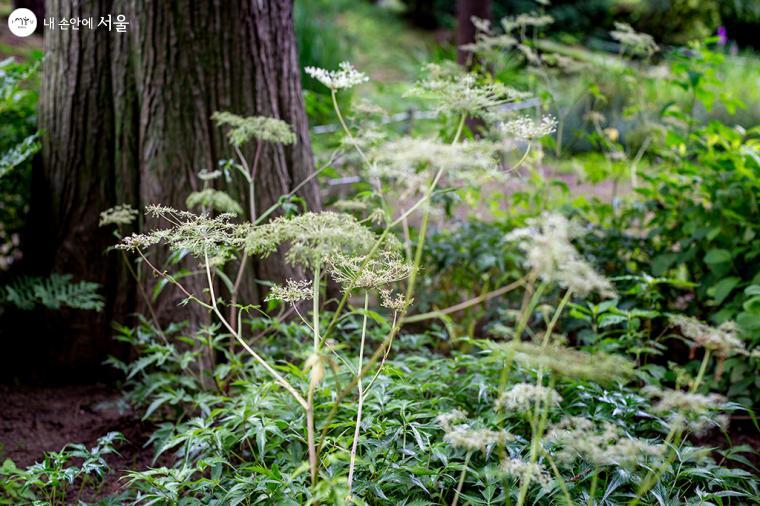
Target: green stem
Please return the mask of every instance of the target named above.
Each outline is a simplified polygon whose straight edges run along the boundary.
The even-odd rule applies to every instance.
[[[367,322],[368,306],[369,296],[368,291],[365,291],[364,304],[364,311],[361,335],[360,347],[357,371],[357,383],[358,393],[357,414],[353,440],[350,457],[348,480],[349,497],[351,496],[352,490],[352,485],[355,467],[356,456],[360,432],[364,394],[362,382],[362,367],[365,343]]]
[[[644,496],[657,482],[667,467],[671,465],[677,454],[674,448],[663,463],[657,467],[654,472],[650,471],[641,482],[635,498],[629,502],[629,506],[635,506],[639,504]],[[711,355],[710,349],[705,351],[698,373],[690,390],[690,393],[695,393],[698,389],[704,377]],[[682,424],[674,422],[663,444],[666,448],[670,448],[669,444],[673,441],[680,441],[684,428]]]
[[[314,352],[315,354],[319,352],[321,340],[320,339],[320,328],[319,330],[320,318],[319,304],[320,292],[321,266],[318,262],[314,267],[313,286],[313,315],[312,320]]]
[[[454,498],[452,502],[451,506],[457,506],[458,500],[462,490],[464,481],[472,453],[470,450],[466,455],[462,471],[459,479]]]

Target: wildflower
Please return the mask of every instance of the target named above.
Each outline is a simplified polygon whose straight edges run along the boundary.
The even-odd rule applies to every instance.
[[[313,78],[317,80],[329,88],[333,91],[350,88],[354,86],[368,81],[369,77],[365,74],[357,70],[348,62],[343,62],[339,64],[339,70],[335,71],[329,71],[321,68],[313,67],[306,67],[305,72]]]
[[[220,126],[227,125],[231,127],[227,135],[231,144],[238,147],[253,139],[265,142],[270,142],[284,144],[292,144],[296,142],[296,137],[289,124],[281,120],[274,118],[261,116],[243,117],[227,112],[217,112],[212,115],[212,119]]]
[[[403,294],[399,293],[394,293],[390,290],[381,288],[380,290],[381,298],[381,306],[391,309],[397,312],[405,311],[412,303],[414,299],[407,300]]]
[[[328,259],[333,278],[346,289],[350,287],[370,289],[405,279],[414,271],[414,264],[403,261],[399,255],[391,251],[383,251],[375,257],[371,258],[364,256],[347,256],[339,253]]]
[[[598,424],[589,419],[581,417],[565,417],[547,433],[547,440],[560,446],[561,450],[557,454],[557,459],[564,463],[572,463],[576,458],[580,457],[593,464],[600,465],[613,465],[630,468],[639,463],[643,463],[647,458],[651,459],[659,457],[663,451],[663,446],[650,443],[642,439],[628,437],[615,425],[606,421]]]
[[[506,431],[495,431],[487,429],[472,429],[465,426],[460,426],[452,428],[444,437],[444,441],[457,448],[461,448],[470,451],[479,451],[486,452],[489,447],[505,444],[507,440],[514,438]]]
[[[405,94],[431,99],[437,102],[435,110],[440,113],[453,113],[459,115],[464,114],[481,118],[486,120],[494,118],[495,108],[512,101],[525,98],[529,95],[518,91],[497,82],[480,84],[475,73],[463,73],[455,67],[429,64],[424,67],[428,75],[427,79],[418,82]]]
[[[737,336],[738,328],[733,322],[729,321],[725,322],[716,328],[703,323],[696,319],[682,315],[674,315],[669,318],[671,324],[680,328],[682,333],[687,337],[693,340],[697,345],[713,352],[720,358],[724,358],[736,355],[746,355],[747,351],[744,344]]]
[[[659,48],[654,41],[653,37],[647,34],[636,32],[629,24],[618,22],[614,22],[615,28],[610,34],[612,38],[620,42],[623,47],[630,49],[632,53],[645,56],[650,56],[656,52]]]
[[[501,146],[483,141],[470,141],[453,144],[440,142],[436,140],[406,137],[380,145],[371,151],[370,156],[373,162],[368,171],[370,177],[391,180],[403,188],[405,193],[410,194],[421,190],[429,185],[432,175],[425,169],[441,170],[450,184],[459,184],[480,185],[488,180],[503,179],[505,174],[499,170],[498,160],[496,155]]]
[[[628,360],[620,356],[601,353],[590,354],[569,348],[554,345],[542,346],[527,342],[512,341],[497,343],[488,341],[485,345],[496,351],[511,356],[516,362],[527,368],[542,370],[548,370],[560,376],[584,379],[600,383],[606,383],[627,378],[633,374],[633,366]]]
[[[557,124],[557,120],[552,116],[547,115],[542,117],[539,122],[527,116],[523,116],[503,123],[499,126],[500,131],[504,134],[520,140],[530,140],[546,136],[556,131]]]
[[[534,480],[539,483],[542,488],[548,487],[551,481],[551,477],[548,471],[542,464],[536,463],[531,463],[521,459],[513,458],[506,458],[500,464],[499,469],[504,473],[517,479],[522,483],[527,480]]]
[[[529,228],[517,229],[507,235],[506,240],[518,243],[518,247],[525,252],[527,265],[537,273],[544,282],[554,282],[580,296],[585,296],[592,292],[598,292],[602,297],[613,298],[616,294],[610,281],[598,274],[592,266],[582,258],[570,241],[574,237],[580,234],[578,227],[559,214],[553,213],[544,213],[540,218],[528,221]]]
[[[138,211],[134,209],[128,204],[121,204],[100,213],[99,227],[110,225],[127,225],[132,223],[136,218],[138,214]]]
[[[242,241],[247,253],[267,256],[275,251],[280,244],[289,243],[289,248],[285,258],[289,263],[310,268],[323,263],[339,254],[352,255],[360,255],[368,253],[377,238],[373,232],[359,223],[352,215],[330,212],[313,213],[309,212],[292,218],[280,217],[267,224],[249,227]],[[388,246],[393,246],[391,238]]]
[[[726,400],[723,396],[714,393],[706,395],[675,390],[662,390],[652,386],[643,388],[643,393],[652,399],[658,399],[652,408],[653,413],[666,417],[671,424],[687,429],[699,435],[716,426],[723,426],[727,424],[727,418],[714,413],[721,409]]]
[[[506,50],[514,47],[517,43],[517,39],[508,33],[496,34],[492,31],[490,21],[486,19],[481,19],[473,16],[471,19],[476,29],[475,42],[461,46],[463,50],[475,53],[482,54],[492,51],[499,50]]]
[[[146,208],[147,214],[152,217],[163,219],[174,225],[168,228],[155,230],[144,234],[134,234],[124,239],[117,248],[133,251],[161,243],[167,244],[172,251],[186,250],[198,258],[205,258],[207,255],[212,263],[219,264],[231,257],[235,246],[236,236],[240,226],[230,222],[234,216],[228,213],[221,214],[212,218],[205,214],[197,215],[188,211],[183,211],[160,205],[151,205]]]
[[[333,204],[333,208],[334,207],[342,212],[357,211],[365,211],[368,207],[367,203],[355,200],[338,200]]]
[[[294,303],[311,298],[313,294],[312,283],[310,280],[294,280],[290,279],[286,281],[286,286],[274,285],[271,288],[269,293],[264,301],[279,300],[288,303]]]
[[[436,418],[436,420],[446,432],[453,430],[453,424],[467,419],[467,413],[459,409],[454,409],[452,411],[438,415]]]
[[[207,188],[198,192],[193,192],[186,198],[186,204],[188,208],[200,207],[203,208],[210,208],[218,212],[229,213],[236,215],[241,215],[243,211],[240,205],[231,197],[225,192],[211,188]]]
[[[535,406],[537,402],[544,402],[550,406],[557,406],[561,402],[562,398],[557,391],[552,388],[526,383],[519,383],[514,385],[511,389],[503,393],[501,397],[496,401],[496,407],[519,412],[528,412]]]

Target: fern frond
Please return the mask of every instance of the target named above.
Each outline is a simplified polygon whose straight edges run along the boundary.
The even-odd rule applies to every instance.
[[[52,309],[59,309],[64,306],[76,309],[101,311],[104,305],[104,298],[97,291],[99,287],[97,283],[82,281],[75,283],[71,282],[72,276],[67,274],[63,275],[54,273],[47,277],[22,276],[5,286],[0,286],[0,303],[12,305],[23,310],[30,310],[39,305]]]

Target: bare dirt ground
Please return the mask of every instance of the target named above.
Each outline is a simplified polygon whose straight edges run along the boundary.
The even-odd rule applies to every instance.
[[[97,384],[87,385],[41,387],[0,385],[0,461],[11,458],[20,469],[41,460],[47,451],[58,451],[69,443],[82,443],[90,447],[94,446],[97,439],[112,431],[122,432],[128,441],[117,445],[119,455],[111,455],[106,459],[113,470],[99,486],[85,491],[81,499],[90,500],[118,493],[124,484],[121,478],[125,470],[141,470],[154,466],[152,449],[144,447],[153,428],[150,424],[141,422],[138,415],[122,401],[122,394],[112,387]]]

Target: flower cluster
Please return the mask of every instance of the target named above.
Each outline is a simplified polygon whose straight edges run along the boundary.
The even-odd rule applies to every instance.
[[[495,431],[488,429],[474,429],[465,424],[455,425],[459,422],[464,422],[467,417],[466,413],[458,409],[456,409],[450,412],[438,415],[436,420],[446,433],[444,437],[444,441],[457,448],[461,448],[469,451],[486,451],[492,446],[505,444],[507,440],[512,440],[513,436],[505,431]]]
[[[483,141],[470,141],[453,144],[431,139],[405,137],[385,143],[370,151],[370,157],[373,162],[368,171],[369,177],[389,180],[403,188],[404,194],[410,194],[423,189],[429,184],[432,176],[427,169],[442,171],[450,184],[458,184],[479,185],[489,180],[504,178],[505,174],[499,168],[497,154],[502,147],[497,144]]]
[[[530,95],[521,92],[497,82],[479,83],[477,75],[472,73],[464,73],[455,67],[429,64],[424,67],[428,74],[427,79],[417,82],[406,94],[436,100],[435,110],[440,113],[451,113],[479,117],[485,120],[495,119],[497,107],[512,101],[525,98]]]
[[[329,71],[321,68],[313,67],[306,67],[305,72],[313,78],[317,80],[329,88],[334,91],[350,88],[354,86],[368,81],[369,79],[367,75],[357,70],[348,62],[343,62],[339,64],[339,70],[335,71]]]
[[[285,259],[293,265],[299,265],[310,268],[324,263],[340,254],[349,255],[366,255],[377,239],[373,232],[359,223],[353,216],[341,213],[327,212],[315,213],[310,212],[294,217],[280,217],[264,225],[250,226],[242,242],[248,253],[267,256],[276,251],[281,244],[290,244]]]
[[[527,116],[523,116],[500,124],[499,129],[502,134],[519,140],[530,140],[546,136],[556,131],[557,123],[556,117],[546,115],[542,117],[539,122]]]
[[[713,352],[720,358],[724,358],[736,355],[746,355],[747,351],[744,344],[737,335],[738,329],[736,325],[731,321],[725,322],[716,328],[703,323],[693,318],[682,315],[674,315],[669,318],[671,324],[680,328],[681,332],[687,337],[693,340],[697,345]]]
[[[571,242],[571,238],[579,235],[578,228],[563,216],[555,213],[544,213],[540,218],[529,221],[529,228],[515,229],[506,236],[507,240],[517,242],[519,248],[526,252],[526,263],[532,269],[546,282],[554,282],[580,296],[585,296],[592,292],[596,292],[605,297],[611,298],[617,295],[610,281],[602,276],[587,262],[582,258]]]
[[[296,137],[289,124],[281,120],[274,118],[261,116],[243,117],[227,112],[217,112],[212,115],[212,119],[220,126],[224,125],[232,127],[227,134],[230,143],[238,147],[253,139],[265,142],[270,142],[284,144],[292,144],[296,142]]]
[[[172,251],[187,250],[194,256],[201,259],[208,256],[212,263],[222,263],[231,257],[233,253],[240,227],[230,221],[234,216],[230,214],[223,214],[213,217],[203,214],[198,215],[191,212],[178,210],[169,207],[158,205],[151,205],[146,208],[147,216],[165,220],[174,226],[168,228],[160,229],[143,234],[134,234],[123,239],[117,248],[131,251],[142,250],[154,245],[161,243],[167,244]]]
[[[550,406],[557,406],[561,402],[562,398],[557,391],[552,388],[526,383],[517,383],[499,397],[496,402],[496,408],[524,413],[529,411],[538,403],[543,402]]]
[[[362,288],[367,289],[376,288],[405,279],[414,271],[414,265],[404,261],[396,252],[385,250],[370,258],[366,256],[349,256],[339,253],[328,259],[331,274],[334,280],[340,284],[346,289],[353,288]]]
[[[684,428],[699,435],[714,427],[723,427],[727,425],[728,421],[727,417],[717,413],[723,406],[726,401],[725,397],[715,393],[706,395],[675,390],[664,390],[649,386],[643,389],[643,393],[649,397],[657,400],[652,409],[654,413],[666,417],[671,424]]]
[[[100,213],[99,227],[110,225],[127,225],[132,223],[137,217],[139,213],[128,204],[121,204]]]
[[[285,286],[277,285],[272,286],[264,301],[279,300],[288,303],[294,303],[311,298],[313,294],[312,280],[296,280],[288,279]]]
[[[509,476],[516,478],[521,484],[527,480],[531,481],[535,480],[541,487],[545,488],[549,486],[551,482],[551,477],[547,469],[541,463],[531,463],[521,459],[513,458],[508,458],[501,461],[499,468],[502,472]]]
[[[211,188],[207,188],[197,192],[193,192],[186,198],[186,206],[189,208],[209,208],[219,212],[237,215],[241,215],[243,211],[240,205],[231,197],[225,192]]]
[[[665,447],[661,445],[656,445],[642,439],[628,437],[616,426],[609,422],[604,422],[599,426],[592,420],[581,417],[567,417],[551,428],[547,435],[547,440],[561,447],[556,459],[564,463],[571,463],[580,457],[595,465],[614,465],[627,468],[633,467],[639,463],[645,463],[647,459],[655,459],[661,456]]]
[[[414,299],[407,300],[403,294],[399,293],[395,293],[389,289],[384,289],[380,288],[381,302],[381,306],[397,312],[401,312],[406,310],[410,306]]]

